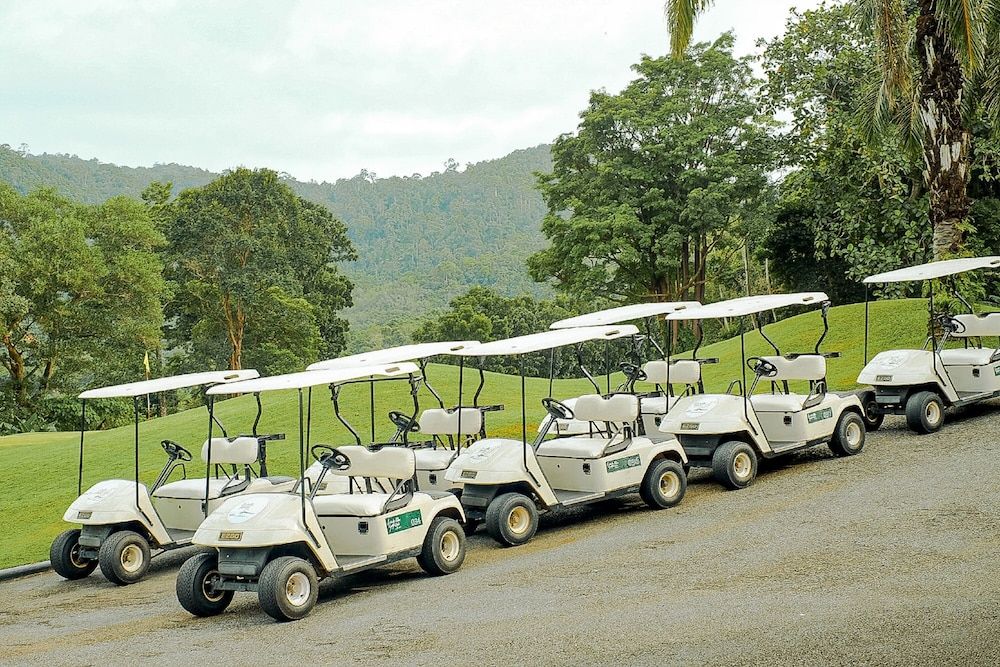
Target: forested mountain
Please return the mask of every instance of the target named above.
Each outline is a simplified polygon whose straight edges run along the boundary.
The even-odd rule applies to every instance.
[[[498,159],[470,164],[461,172],[452,160],[439,173],[382,179],[364,170],[355,177],[330,183],[303,182],[288,178],[287,182],[300,196],[326,206],[347,225],[360,259],[344,268],[357,287],[354,292],[355,307],[345,312],[352,325],[352,347],[365,347],[406,340],[416,317],[446,306],[449,300],[473,285],[490,286],[505,294],[543,293],[545,289],[529,280],[524,259],[545,244],[539,230],[546,208],[535,188],[534,172],[551,170],[550,146],[540,145]],[[0,178],[24,193],[40,187],[52,187],[64,195],[80,202],[98,203],[119,194],[137,197],[151,181],[173,182],[175,192],[210,182],[217,174],[189,166],[169,164],[132,168],[56,154],[35,155],[5,146],[0,147]]]

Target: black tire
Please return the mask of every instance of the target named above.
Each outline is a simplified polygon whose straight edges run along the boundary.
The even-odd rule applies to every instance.
[[[142,579],[148,571],[151,559],[151,552],[149,544],[145,537],[131,530],[122,530],[109,535],[103,542],[99,550],[98,559],[102,574],[111,582],[121,586],[135,583]]]
[[[503,546],[516,546],[526,543],[534,536],[538,527],[539,517],[537,508],[532,500],[522,493],[510,492],[496,497],[488,506],[485,519],[485,523],[488,533],[499,543]]]
[[[435,576],[450,574],[458,570],[463,563],[466,553],[466,536],[460,523],[453,518],[438,516],[433,519],[424,540],[421,552],[416,558],[423,571]]]
[[[932,391],[922,391],[912,394],[907,400],[905,409],[907,425],[910,429],[920,434],[929,434],[940,430],[944,422],[944,405],[939,395]]]
[[[866,438],[866,424],[864,419],[857,413],[850,411],[844,411],[839,419],[830,442],[829,447],[833,454],[839,457],[855,455],[863,450]]]
[[[79,538],[81,533],[81,529],[69,529],[57,536],[52,543],[50,549],[50,563],[54,571],[67,580],[75,580],[84,578],[91,574],[98,565],[96,560],[81,558],[79,554]]]
[[[874,391],[864,391],[859,395],[859,399],[862,405],[863,411],[863,418],[866,429],[871,432],[877,431],[881,426],[884,420],[885,415],[878,406],[876,400]]]
[[[178,572],[175,589],[178,601],[184,609],[196,616],[205,617],[221,614],[230,605],[235,593],[230,590],[218,591],[213,589],[212,580],[218,573],[218,553],[200,553],[185,561]]]
[[[756,453],[750,445],[741,441],[728,441],[717,447],[712,458],[712,471],[714,479],[727,488],[733,490],[745,488],[751,484],[756,477],[758,466],[758,461]]]
[[[647,471],[640,487],[640,495],[643,501],[650,507],[654,509],[665,509],[680,503],[686,493],[687,479],[683,466],[678,462],[667,459],[659,459],[653,463]]]
[[[301,619],[308,615],[315,606],[318,596],[318,578],[314,567],[306,560],[291,556],[282,556],[274,559],[263,568],[258,583],[258,596],[261,607],[268,615],[280,622]]]
[[[472,535],[478,529],[482,522],[476,519],[469,519],[467,518],[465,523],[463,526],[464,532],[466,536]]]

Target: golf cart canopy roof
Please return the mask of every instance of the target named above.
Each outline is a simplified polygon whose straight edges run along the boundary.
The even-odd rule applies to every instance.
[[[864,284],[928,280],[983,268],[991,268],[1000,269],[1000,256],[985,256],[987,257],[962,258],[932,262],[873,275],[862,280]]]
[[[80,399],[89,399],[127,397],[135,397],[159,392],[170,391],[183,388],[230,383],[259,377],[259,373],[252,369],[231,371],[217,371],[192,373],[154,379],[87,390],[78,395]]]
[[[561,320],[550,325],[550,329],[564,329],[587,326],[610,325],[684,310],[701,306],[700,302],[694,301],[686,301],[682,302],[657,302],[634,304],[607,309]]]
[[[337,384],[355,380],[389,377],[418,373],[419,369],[416,364],[406,362],[396,364],[361,366],[350,368],[341,368],[299,372],[289,374],[258,378],[210,388],[206,393],[210,395],[263,392],[290,389],[300,389],[315,386]]]
[[[822,292],[800,292],[802,293],[761,295],[733,299],[673,313],[667,315],[666,320],[691,320],[736,317],[754,314],[769,310],[791,306],[802,305],[819,305],[828,300],[828,296]]]
[[[495,356],[514,355],[539,351],[595,340],[609,340],[636,335],[640,332],[635,325],[620,325],[616,326],[599,326],[568,329],[558,329],[480,344],[459,353],[464,356]]]
[[[413,344],[394,347],[381,350],[377,350],[313,363],[307,367],[307,371],[398,363],[405,361],[417,360],[439,355],[456,355],[463,349],[479,344],[479,341],[447,341]]]

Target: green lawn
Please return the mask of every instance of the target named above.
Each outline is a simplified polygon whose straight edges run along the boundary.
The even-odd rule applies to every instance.
[[[60,518],[76,494],[79,435],[75,433],[29,433],[0,438],[0,568],[46,559],[51,538],[67,527]],[[157,444],[163,439],[172,439],[189,448],[197,457],[207,433],[207,411],[202,407],[141,424],[141,476],[149,484],[159,472],[165,457]],[[831,389],[850,389],[863,363],[863,303],[830,309],[831,330],[822,349],[842,352],[843,358],[829,360],[828,373]],[[872,303],[873,324],[870,352],[922,344],[927,313],[922,299]],[[298,474],[296,392],[263,394],[264,415],[259,428],[260,433],[285,432],[289,439],[271,444],[268,463],[272,474]],[[103,479],[132,476],[132,426],[87,434],[83,488]],[[490,435],[520,435],[519,378],[489,373],[481,400],[482,404],[505,403],[507,410],[486,416]],[[821,329],[821,317],[816,310],[769,326],[766,331],[785,353],[811,351]],[[704,347],[698,355],[720,357],[720,364],[704,366],[707,390],[723,391],[732,379],[740,377],[739,338]],[[313,443],[343,444],[351,442],[350,434],[334,420],[327,390],[314,390]],[[386,438],[393,430],[383,415],[390,409],[406,410],[411,406],[405,381],[379,384],[376,397],[379,438]],[[230,433],[249,432],[256,409],[252,397],[245,396],[220,403],[217,413]],[[343,413],[365,437],[370,426],[368,386],[354,385],[342,390]],[[449,404],[457,399],[458,367],[433,364],[428,370],[428,378]],[[530,429],[544,416],[538,401],[548,393],[548,381],[532,377],[527,384]],[[591,386],[584,380],[556,380],[554,396],[565,397],[586,393]],[[746,335],[747,355],[766,354],[771,349],[755,331]],[[466,369],[465,384],[469,398],[478,381],[476,372]],[[432,397],[422,389],[421,407],[432,406]],[[199,475],[197,462],[188,474]]]

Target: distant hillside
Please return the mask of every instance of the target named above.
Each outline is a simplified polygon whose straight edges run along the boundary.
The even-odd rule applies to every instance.
[[[289,178],[288,183],[303,197],[329,207],[347,226],[359,253],[359,261],[345,268],[357,285],[354,307],[349,312],[354,347],[386,344],[406,338],[416,318],[445,305],[449,299],[474,284],[494,287],[506,294],[529,292],[540,296],[546,289],[530,281],[523,266],[526,257],[544,244],[539,229],[545,206],[534,188],[533,172],[551,169],[549,146],[540,145],[499,158],[424,176],[373,178],[367,172],[331,183],[302,182]],[[119,194],[137,197],[151,181],[171,181],[176,191],[206,184],[218,174],[179,164],[158,164],[152,167],[126,167],[60,154],[35,155],[0,145],[0,177],[22,192],[49,186],[78,201],[97,203]]]

